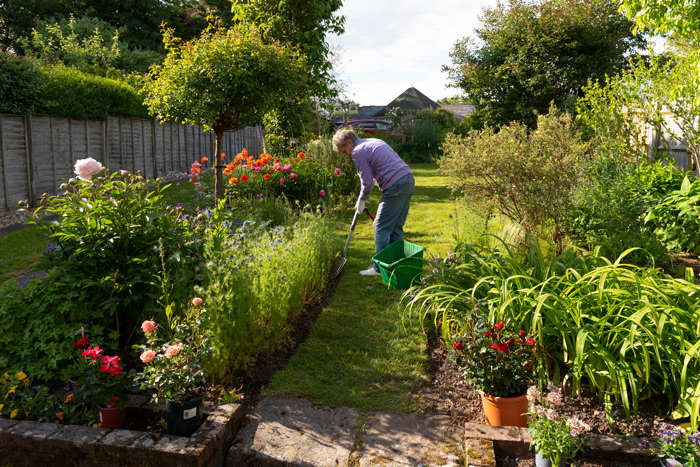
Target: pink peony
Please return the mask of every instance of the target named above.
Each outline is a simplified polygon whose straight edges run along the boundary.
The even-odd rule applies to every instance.
[[[144,363],[148,363],[155,357],[156,353],[155,351],[151,350],[145,350],[140,356],[140,360]]]
[[[102,168],[102,164],[90,157],[88,158],[79,160],[75,163],[74,170],[80,179],[87,181],[91,180],[92,176],[96,175]]]
[[[194,297],[192,300],[192,304],[195,306],[199,306],[203,301],[202,299],[198,297]]]
[[[294,179],[297,178],[297,174],[292,172],[292,173],[289,174],[290,179]]]
[[[335,174],[338,175],[339,175],[341,171],[339,170],[341,169],[337,168],[335,170]]]
[[[183,346],[181,343],[180,344],[174,345],[168,347],[165,352],[165,357],[170,358],[178,354],[181,350]]]
[[[285,180],[284,178],[280,178],[280,181],[279,179],[280,184],[284,184]]]
[[[323,197],[325,196],[325,192],[324,190],[320,190],[319,193],[319,197]]]
[[[146,333],[149,333],[155,330],[156,324],[153,320],[148,320],[143,322],[141,326],[142,330]]]

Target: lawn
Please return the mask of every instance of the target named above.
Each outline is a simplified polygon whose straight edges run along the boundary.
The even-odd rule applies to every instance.
[[[362,410],[378,410],[413,411],[417,409],[416,390],[428,383],[426,367],[427,361],[425,337],[417,323],[402,324],[401,292],[387,288],[378,277],[363,277],[357,272],[367,267],[374,252],[372,223],[365,215],[358,224],[348,250],[348,262],[335,292],[305,340],[283,370],[276,373],[263,394],[305,397],[314,402],[350,406]],[[426,248],[426,255],[444,254],[452,248],[455,234],[463,234],[464,225],[478,225],[478,215],[464,211],[451,195],[444,178],[437,172],[437,164],[418,164],[412,166],[416,179],[416,187],[405,229],[405,240]],[[349,210],[337,221],[335,234],[346,238],[353,213]],[[367,205],[371,212],[375,212],[380,195],[375,189]]]

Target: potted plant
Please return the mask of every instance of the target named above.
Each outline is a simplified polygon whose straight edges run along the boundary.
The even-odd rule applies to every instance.
[[[80,354],[83,358],[79,361],[77,381],[78,389],[76,393],[82,400],[97,407],[100,414],[100,421],[105,428],[120,428],[124,423],[129,394],[134,388],[132,376],[125,373],[120,362],[120,357],[104,355],[104,351],[97,346],[90,345]]]
[[[527,406],[526,391],[532,379],[536,357],[535,350],[536,342],[521,329],[515,330],[508,321],[497,321],[492,323],[484,313],[480,311],[478,303],[474,303],[473,311],[462,321],[458,323],[458,332],[452,336],[451,359],[456,362],[466,381],[470,386],[480,392],[485,414],[486,424],[527,427]]]
[[[681,427],[663,423],[657,428],[657,443],[655,447],[649,450],[651,455],[655,455],[657,460],[664,466],[669,467],[675,466],[690,467],[696,467],[700,466],[700,431],[696,431],[692,432]],[[644,448],[650,448],[649,441],[643,438]]]
[[[141,373],[136,375],[137,381],[141,383],[141,389],[152,389],[154,400],[165,399],[166,405],[167,433],[172,435],[189,436],[201,425],[202,419],[201,409],[206,393],[204,360],[210,351],[209,340],[204,321],[206,316],[201,298],[194,297],[181,317],[175,316],[171,305],[166,308],[167,327],[162,327],[153,320],[145,320],[141,326],[146,338],[146,344],[137,347],[140,351],[140,359],[145,365]]]
[[[540,393],[537,387],[531,386],[527,392],[527,398],[529,402],[528,419],[528,431],[531,437],[531,446],[536,452],[536,467],[565,466],[568,459],[573,459],[581,447],[583,439],[580,435],[585,428],[582,422],[576,417],[564,418],[557,414],[556,407],[562,400],[562,388],[548,385],[549,394]]]

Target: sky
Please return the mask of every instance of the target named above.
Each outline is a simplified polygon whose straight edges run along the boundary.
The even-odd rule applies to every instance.
[[[371,105],[386,105],[412,85],[432,100],[449,97],[459,93],[458,89],[445,87],[448,83],[447,74],[441,71],[442,66],[451,64],[449,53],[455,42],[464,37],[473,36],[484,6],[494,7],[498,0],[365,0],[345,0],[340,13],[346,16],[345,31],[344,35],[331,37],[329,41],[338,55],[339,62],[335,67],[338,78],[347,83],[345,97],[362,106]]]

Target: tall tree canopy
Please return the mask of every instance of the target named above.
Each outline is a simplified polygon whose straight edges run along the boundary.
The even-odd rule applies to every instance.
[[[256,29],[252,25],[242,24],[233,28],[211,27],[198,38],[182,43],[173,36],[172,30],[166,30],[163,38],[169,52],[163,64],[152,69],[151,81],[146,84],[146,94],[145,102],[152,114],[160,120],[204,125],[205,129],[215,132],[217,142],[213,159],[216,177],[215,188],[217,200],[223,197],[222,168],[219,157],[223,132],[259,123],[264,113],[273,108],[283,99],[294,99],[296,94],[305,92],[305,75],[306,61],[294,48],[275,43],[264,43]]]
[[[696,1],[662,0],[622,0],[621,9],[642,28],[647,28],[656,33],[677,35],[697,39],[700,28],[700,3]]]
[[[342,0],[231,0],[234,18],[239,21],[258,25],[265,41],[269,42],[278,41],[283,44],[299,47],[299,51],[308,58],[308,71],[312,87],[310,91],[315,95],[324,95],[331,91],[333,79],[331,75],[330,47],[326,39],[328,34],[343,34],[345,18],[336,14],[342,5]]]
[[[619,12],[617,2],[613,0],[509,0],[507,5],[500,3],[494,8],[484,8],[476,34],[477,39],[468,37],[458,41],[451,51],[452,65],[444,67],[453,85],[463,91],[467,101],[478,106],[475,117],[490,125],[501,125],[520,120],[533,128],[536,122],[535,111],[544,115],[552,103],[561,108],[572,110],[575,99],[581,95],[581,89],[589,80],[603,80],[606,75],[615,75],[624,68],[628,54],[646,47],[646,40],[642,35],[632,33],[632,23]]]

